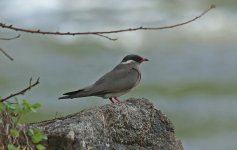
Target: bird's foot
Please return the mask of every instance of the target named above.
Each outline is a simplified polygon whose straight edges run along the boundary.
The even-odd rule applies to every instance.
[[[120,100],[116,97],[113,98],[118,102],[120,102]]]
[[[121,101],[116,97],[110,97],[109,100],[113,103],[119,103]]]
[[[109,99],[112,103],[116,103],[116,101],[114,101],[113,97],[110,97]]]

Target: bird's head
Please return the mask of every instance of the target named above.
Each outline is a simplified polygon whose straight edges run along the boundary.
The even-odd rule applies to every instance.
[[[149,61],[149,60],[138,55],[130,54],[132,55],[128,55],[124,57],[121,63],[122,64],[126,64],[134,62],[137,64],[140,64],[145,61]]]

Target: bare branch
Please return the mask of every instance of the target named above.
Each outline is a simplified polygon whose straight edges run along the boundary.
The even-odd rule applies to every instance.
[[[194,18],[184,22],[179,23],[172,25],[165,26],[159,27],[144,27],[142,26],[133,28],[129,28],[117,30],[105,31],[87,32],[59,32],[43,31],[39,29],[33,30],[16,27],[15,27],[12,25],[7,25],[4,23],[0,23],[0,27],[2,28],[6,28],[12,30],[23,32],[39,34],[48,35],[73,35],[71,36],[80,35],[97,35],[106,38],[110,40],[117,40],[115,39],[110,38],[107,36],[104,35],[107,34],[117,33],[124,32],[128,32],[140,30],[160,30],[164,29],[173,28],[187,24],[192,22],[200,18],[210,11],[211,9],[215,8],[215,5],[211,5],[208,9],[202,12],[201,14]]]
[[[29,86],[26,88],[20,91],[10,95],[8,97],[0,99],[0,102],[3,102],[13,97],[20,95],[24,95],[25,93],[26,92],[32,88],[33,87],[37,85],[38,83],[39,85],[39,80],[40,78],[37,79],[35,83],[31,84],[32,80],[32,77],[29,81]]]
[[[0,47],[0,51],[8,58],[12,61],[15,60],[1,48]]]
[[[19,33],[17,36],[9,38],[0,38],[0,40],[11,40],[19,38],[21,35]]]

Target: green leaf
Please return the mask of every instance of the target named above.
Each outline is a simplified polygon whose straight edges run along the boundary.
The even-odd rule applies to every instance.
[[[0,112],[5,111],[5,104],[1,102],[0,103]]]
[[[18,147],[16,147],[12,144],[8,144],[7,147],[8,150],[20,150],[20,148]]]
[[[22,99],[22,104],[26,105],[30,105],[28,101],[26,99]]]
[[[34,132],[33,136],[31,138],[33,143],[38,143],[44,140],[45,139],[45,135],[43,134],[41,130],[37,129],[34,131]]]
[[[31,129],[28,130],[28,135],[31,136],[35,135],[34,134],[34,131]]]
[[[42,106],[40,105],[42,104],[37,103],[33,104],[30,104],[27,100],[23,99],[22,102],[22,111],[23,113],[36,112],[36,109]]]
[[[8,150],[15,150],[17,148],[12,144],[8,144],[7,147]]]
[[[22,106],[26,112],[29,112],[31,107],[30,108],[30,104],[27,100],[23,99],[22,102]]]
[[[32,112],[36,112],[36,109],[35,109],[31,107],[30,110]]]
[[[45,146],[41,145],[43,144],[40,144],[36,145],[37,150],[45,150],[46,149]]]
[[[16,105],[15,104],[7,103],[6,102],[6,107],[8,111],[13,112],[16,110]]]
[[[42,107],[41,106],[41,104],[37,103],[34,104],[30,106],[35,109]]]
[[[18,137],[19,137],[19,131],[17,129],[13,128],[11,129],[10,130],[10,135],[15,138]]]
[[[36,112],[36,109],[41,107],[41,104],[37,103],[34,104],[33,103],[30,107],[30,109],[32,112]]]

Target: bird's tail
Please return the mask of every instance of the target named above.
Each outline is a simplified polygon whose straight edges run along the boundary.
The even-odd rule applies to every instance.
[[[85,92],[85,89],[80,89],[80,90],[69,92],[62,94],[64,95],[66,95],[58,98],[59,99],[70,99],[82,97],[88,96],[88,94],[85,94],[88,92]]]

